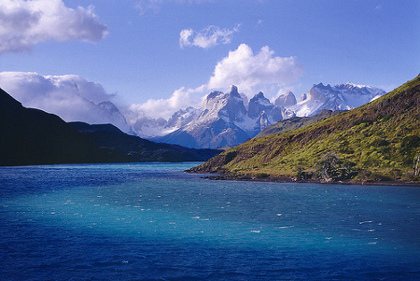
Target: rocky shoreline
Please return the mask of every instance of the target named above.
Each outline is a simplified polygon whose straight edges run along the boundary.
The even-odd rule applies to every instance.
[[[268,182],[289,183],[308,183],[331,184],[356,185],[372,185],[395,186],[420,186],[420,182],[416,181],[354,181],[350,180],[342,181],[336,181],[326,182],[320,179],[299,179],[292,177],[276,177],[267,175],[263,177],[255,177],[244,175],[226,173],[220,174],[212,174],[194,171],[193,169],[184,171],[187,173],[204,174],[203,178],[211,180],[242,181]]]

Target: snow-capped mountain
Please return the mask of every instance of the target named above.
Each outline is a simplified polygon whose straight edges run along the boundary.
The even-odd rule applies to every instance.
[[[298,103],[297,102],[295,95],[290,91],[286,92],[288,93],[282,94],[275,100],[274,104],[279,107],[283,106],[284,107],[289,107],[294,105]]]
[[[131,116],[131,125],[138,136],[149,139],[158,139],[163,136],[167,135],[179,129],[187,124],[197,118],[202,111],[202,109],[196,109],[192,107],[189,107],[185,109],[181,109],[174,113],[170,119],[166,120],[162,118],[154,119],[144,115],[145,114],[141,112],[137,112],[137,116]]]
[[[243,97],[238,91],[237,86],[232,86],[231,90],[227,93],[216,91],[209,94],[203,102],[203,107],[201,111],[194,111],[197,117],[193,119],[173,132],[162,137],[152,139],[156,141],[172,143],[189,147],[202,148],[212,148],[237,145],[253,137],[270,124],[283,119],[287,115],[285,109],[274,105],[260,92],[249,101],[248,111],[245,106],[245,101]],[[173,117],[179,116],[177,112]]]
[[[201,147],[205,148],[235,145],[244,142],[250,137],[245,131],[246,125],[251,119],[247,115],[247,110],[245,109],[244,102],[236,87],[232,85],[231,92],[225,93],[216,91],[209,94],[204,101],[201,113],[194,119],[177,130],[163,137],[153,139],[162,142],[166,142],[196,148]],[[242,128],[237,125],[242,124]]]
[[[301,117],[307,117],[316,115],[324,109],[333,110],[349,110],[367,103],[380,96],[384,95],[386,92],[380,89],[362,85],[358,85],[347,82],[349,83],[336,85],[335,86],[319,84],[313,86],[307,93],[302,95],[301,101],[292,106],[288,106],[287,108],[295,112],[296,116]]]
[[[255,136],[270,124],[296,116],[302,117],[307,116],[314,116],[324,109],[331,110],[348,110],[366,103],[384,94],[383,90],[366,86],[357,85],[349,83],[332,86],[320,83],[304,94],[298,103],[295,96],[291,91],[281,95],[272,103],[260,92],[248,101],[238,91],[237,86],[233,86],[227,94],[219,91],[212,92],[205,98],[202,109],[188,108],[177,112],[167,121],[161,119],[157,120],[144,118],[140,118],[133,126],[137,134],[155,141],[170,143],[195,148],[213,148],[237,145]]]
[[[109,123],[114,125],[124,132],[133,135],[135,134],[133,130],[129,124],[128,124],[126,119],[117,107],[113,103],[109,101],[105,101],[100,103],[94,107],[94,110],[96,110],[98,116],[102,116],[98,123]],[[96,122],[91,122],[94,123]]]

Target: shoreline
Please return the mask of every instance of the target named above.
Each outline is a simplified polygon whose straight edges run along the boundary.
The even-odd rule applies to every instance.
[[[329,185],[329,184],[352,185],[364,185],[371,186],[375,185],[384,186],[415,186],[420,187],[420,182],[412,181],[339,181],[325,182],[321,180],[308,179],[308,180],[292,178],[293,177],[274,177],[270,176],[264,177],[253,177],[244,175],[222,174],[218,174],[212,175],[209,173],[198,172],[189,170],[184,171],[188,173],[200,174],[204,174],[208,175],[201,178],[212,180],[222,180],[243,181],[266,182],[289,183],[315,183]]]

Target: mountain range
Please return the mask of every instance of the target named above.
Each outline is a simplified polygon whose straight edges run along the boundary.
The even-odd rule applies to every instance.
[[[27,165],[71,163],[133,162],[154,161],[176,162],[183,161],[204,161],[219,153],[220,151],[191,149],[175,145],[160,144],[145,140],[139,137],[126,134],[113,125],[109,124],[99,125],[91,125],[84,123],[67,123],[57,116],[38,109],[26,108],[0,88],[0,166]]]
[[[234,146],[242,143],[254,137],[270,125],[279,121],[295,117],[311,117],[318,114],[323,110],[348,110],[369,102],[385,94],[381,89],[349,83],[332,86],[320,83],[312,87],[310,91],[303,95],[300,101],[297,101],[295,96],[291,91],[279,96],[273,103],[260,92],[247,102],[246,97],[239,93],[237,86],[232,86],[230,91],[226,93],[215,91],[208,94],[204,101],[201,109],[188,108],[177,112],[166,122],[162,120],[147,119],[139,120],[133,125],[134,131],[139,134],[143,134],[149,139],[154,141],[181,145],[194,148],[213,148]]]
[[[260,138],[255,138],[216,156],[200,166],[190,169],[194,172],[221,173],[223,178],[293,181],[336,182],[353,182],[358,183],[388,181],[401,181],[420,184],[420,75],[414,79],[401,86],[389,93],[365,105],[336,115],[299,129],[286,131]]]

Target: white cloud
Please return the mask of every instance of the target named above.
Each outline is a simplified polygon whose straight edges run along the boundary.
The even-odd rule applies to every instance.
[[[194,32],[192,29],[185,29],[180,32],[180,34],[179,43],[181,48],[183,48],[185,46],[191,45],[190,40],[191,37],[193,36]]]
[[[135,123],[136,119],[141,119],[146,116],[154,118],[162,118],[167,119],[171,117],[173,113],[180,109],[184,109],[190,106],[197,108],[201,108],[203,100],[210,91],[219,89],[228,90],[232,85],[236,85],[240,92],[247,94],[249,99],[259,91],[270,90],[277,94],[280,88],[286,88],[291,87],[289,84],[297,80],[303,73],[303,66],[299,65],[294,57],[278,57],[274,56],[274,52],[267,47],[262,47],[259,53],[254,54],[251,48],[245,44],[242,44],[234,51],[229,52],[228,56],[219,61],[215,67],[214,73],[208,83],[194,89],[187,89],[183,87],[175,91],[169,99],[150,99],[146,102],[141,104],[136,104],[129,106],[132,113],[130,123]],[[186,38],[190,38],[191,30],[185,30],[181,37]]]
[[[26,72],[0,72],[0,87],[21,103],[26,107],[37,108],[57,115],[66,121],[81,121],[93,124],[100,123],[112,123],[124,131],[129,132],[130,128],[121,114],[113,111],[112,106],[108,103],[100,105],[101,102],[114,101],[115,95],[107,94],[101,84],[88,81],[84,78],[76,75],[50,76],[44,76],[36,73]]]
[[[137,0],[135,4],[135,9],[137,9],[139,11],[140,15],[144,15],[147,11],[152,11],[155,13],[157,13],[160,9],[160,5],[162,4],[163,0]]]
[[[196,32],[191,29],[185,29],[180,32],[180,36],[179,43],[181,48],[192,46],[195,46],[203,48],[209,48],[221,44],[227,44],[231,42],[232,36],[234,33],[239,31],[240,24],[231,29],[220,29],[219,27],[211,25],[200,31]]]
[[[184,109],[190,106],[197,108],[201,106],[202,101],[201,97],[196,96],[195,94],[203,92],[204,85],[195,89],[185,89],[185,87],[182,87],[173,93],[170,98],[166,99],[150,99],[144,103],[140,104],[135,104],[131,105],[129,109],[136,115],[141,116],[145,115],[154,118],[160,118],[169,119],[174,113],[180,109]],[[131,123],[135,123],[135,120],[132,120]]]
[[[235,84],[241,91],[249,95],[255,94],[255,88],[270,84],[281,86],[294,82],[303,74],[303,66],[298,64],[295,57],[282,57],[274,56],[274,52],[268,46],[262,47],[258,53],[254,54],[251,48],[247,44],[242,44],[235,50],[229,52],[228,56],[219,61],[215,67],[213,75],[210,79],[207,86],[208,89],[226,89]]]
[[[50,40],[60,41],[79,40],[91,42],[95,42],[101,40],[108,34],[108,30],[106,26],[93,11],[93,5],[87,8],[79,7],[76,9],[66,7],[62,0],[35,0],[31,1],[19,0],[2,0],[0,3],[0,53],[13,52],[17,52],[30,49],[33,45]]]

